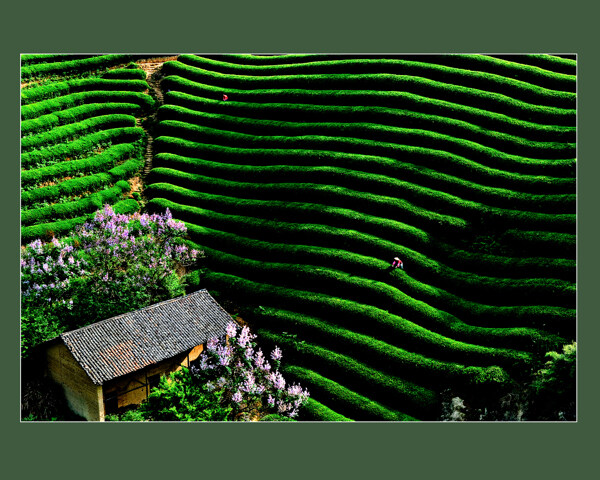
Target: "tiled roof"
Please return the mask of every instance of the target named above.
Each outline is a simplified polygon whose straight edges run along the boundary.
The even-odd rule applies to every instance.
[[[179,354],[196,346],[205,343],[208,339],[225,335],[226,327],[231,317],[205,289],[191,294],[152,305],[137,311],[110,318],[79,329],[64,333],[60,336],[70,351],[95,384],[100,385],[109,380],[138,370]]]

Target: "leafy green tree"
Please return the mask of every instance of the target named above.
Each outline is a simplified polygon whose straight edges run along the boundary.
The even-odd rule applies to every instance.
[[[532,413],[541,420],[575,420],[576,414],[576,366],[577,346],[575,342],[564,346],[562,352],[551,351],[545,355],[549,359],[543,368],[538,371],[532,384]]]
[[[70,237],[45,243],[38,239],[22,249],[21,262],[22,322],[22,356],[26,357],[30,348],[65,331],[144,307],[150,304],[184,294],[185,276],[181,274],[186,267],[194,263],[199,252],[189,249],[185,243],[186,227],[182,222],[175,221],[168,210],[164,215],[133,214],[125,215],[116,214],[108,204]]]
[[[188,369],[183,366],[182,370],[161,378],[158,386],[150,394],[147,400],[141,404],[133,418],[157,421],[225,421],[230,419],[232,408],[221,402],[222,393],[214,390],[210,391],[205,385],[197,380],[195,376],[191,375]]]

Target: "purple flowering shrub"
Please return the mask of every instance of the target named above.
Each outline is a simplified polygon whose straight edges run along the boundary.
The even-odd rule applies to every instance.
[[[107,205],[91,219],[77,229],[72,237],[54,240],[44,244],[39,239],[22,248],[21,261],[22,323],[22,339],[23,355],[32,346],[61,332],[143,307],[184,293],[185,267],[192,265],[200,253],[189,249],[183,240],[186,233],[186,225],[173,219],[169,210],[164,215],[135,213],[131,215],[117,214]]]
[[[258,419],[268,414],[274,413],[291,418],[296,417],[300,408],[309,396],[309,392],[296,384],[289,385],[279,370],[282,356],[281,350],[277,347],[271,352],[272,365],[254,341],[256,335],[251,334],[249,328],[245,326],[239,330],[235,323],[230,322],[227,328],[228,340],[215,338],[210,340],[198,360],[198,367],[191,366],[191,374],[204,384],[208,392],[219,391],[224,402],[231,406],[236,418],[245,420]]]

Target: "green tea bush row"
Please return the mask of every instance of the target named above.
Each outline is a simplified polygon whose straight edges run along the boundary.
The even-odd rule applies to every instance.
[[[568,59],[553,55],[541,54],[529,54],[527,55],[500,55],[499,57],[503,59],[521,64],[534,66],[554,72],[560,72],[568,75],[575,76],[576,74],[576,60]]]
[[[88,220],[92,218],[95,213],[91,213],[77,217],[34,225],[21,227],[21,245],[26,244],[38,238],[45,238],[54,236],[58,237],[64,234],[70,233],[76,226],[84,223]]]
[[[195,142],[201,139],[206,142],[212,139],[220,141],[232,146],[248,148],[288,148],[318,150],[330,150],[391,157],[451,172],[450,167],[445,165],[450,164],[459,176],[462,171],[486,171],[488,176],[500,176],[511,173],[575,178],[575,159],[557,159],[547,161],[514,156],[501,158],[494,150],[483,164],[481,156],[475,155],[468,157],[449,151],[417,145],[410,145],[410,139],[405,142],[367,139],[348,136],[335,136],[294,132],[297,136],[266,134],[268,135],[241,133],[233,130],[231,126],[216,128],[211,125],[196,125],[175,120],[163,120],[160,125],[162,135],[177,137]],[[269,128],[260,133],[270,133]]]
[[[526,184],[535,181],[535,176],[545,176],[548,181],[556,180],[572,185],[575,177],[575,160],[558,160],[548,163],[534,159],[531,163],[505,165],[500,169],[479,163],[459,155],[426,147],[405,145],[398,143],[340,137],[331,137],[319,135],[304,135],[299,137],[259,135],[252,135],[204,126],[195,127],[189,123],[172,120],[166,120],[159,123],[161,136],[173,137],[186,141],[225,145],[232,147],[261,150],[270,149],[307,150],[313,155],[334,151],[346,154],[353,154],[392,158],[403,162],[428,168],[478,183],[503,188],[511,188],[512,184]]]
[[[117,214],[128,215],[140,211],[140,206],[136,200],[129,198],[118,201],[113,207],[113,211]]]
[[[25,226],[50,221],[56,218],[70,218],[83,215],[99,209],[106,203],[113,204],[124,192],[129,191],[130,187],[127,181],[121,180],[112,187],[92,194],[81,199],[75,201],[60,203],[37,209],[21,211],[21,224]],[[22,229],[22,240],[29,232]],[[54,230],[50,225],[47,229]]]
[[[246,90],[250,90],[276,93],[277,97],[290,98],[304,95],[315,90],[337,98],[339,92],[346,92],[363,97],[377,94],[385,98],[401,97],[404,92],[416,96],[441,100],[468,107],[485,110],[523,120],[560,125],[575,125],[575,102],[572,94],[567,94],[570,98],[559,106],[536,105],[500,94],[424,78],[403,75],[383,74],[370,75],[354,74],[302,75],[271,75],[267,77],[223,74],[185,65],[176,61],[164,63],[163,68],[166,76],[179,76],[198,83],[218,86],[223,90],[231,91],[233,97]]]
[[[401,311],[404,318],[443,336],[467,343],[493,347],[526,350],[534,347],[536,343],[556,347],[565,343],[564,339],[527,327],[505,327],[497,328],[473,326],[446,312],[440,310],[422,301],[414,299],[399,289],[382,280],[376,281],[364,278],[354,272],[350,273],[321,267],[315,268],[311,265],[299,265],[294,262],[279,263],[251,260],[222,250],[203,247],[208,257],[207,266],[216,271],[232,274],[263,283],[272,283],[289,288],[309,290],[374,306],[399,316]]]
[[[135,149],[134,145],[129,143],[124,143],[111,146],[99,154],[86,158],[61,162],[57,164],[36,169],[27,170],[21,171],[21,182],[22,186],[30,185],[53,179],[76,175],[82,173],[95,173],[101,171],[105,171],[109,168],[116,166],[117,164],[134,155]]]
[[[97,103],[93,104],[86,104],[48,114],[29,120],[21,122],[21,135],[26,136],[36,134],[40,132],[45,131],[64,125],[103,115],[125,114],[135,116],[140,116],[141,110],[140,105],[129,103]]]
[[[408,127],[431,129],[434,124],[436,130],[491,146],[511,153],[536,156],[535,151],[545,146],[534,142],[553,144],[557,142],[572,143],[576,142],[576,126],[547,125],[520,120],[482,110],[471,109],[432,99],[415,99],[409,96],[400,104],[390,107],[389,103],[361,105],[359,99],[352,105],[320,104],[317,100],[312,103],[298,97],[294,103],[278,101],[274,102],[274,97],[260,96],[252,97],[251,90],[224,103],[221,98],[222,89],[206,85],[193,85],[180,77],[172,76],[165,80],[164,86],[172,90],[165,93],[166,103],[190,108],[194,110],[233,114],[243,111],[246,117],[299,121],[336,121],[349,122],[355,120]],[[510,151],[510,144],[519,144]],[[574,151],[574,145],[570,145],[570,151]],[[313,92],[310,97],[316,96],[318,92]],[[549,151],[546,155],[553,157]]]
[[[553,213],[575,213],[575,194],[544,195],[516,192],[505,189],[484,186],[448,175],[438,173],[429,169],[406,168],[399,162],[391,163],[388,171],[381,167],[377,170],[381,173],[369,173],[372,157],[361,163],[358,158],[347,158],[342,169],[335,157],[329,163],[334,166],[290,165],[283,164],[269,165],[244,164],[257,158],[252,154],[243,159],[234,159],[220,157],[218,162],[164,152],[156,154],[153,165],[175,169],[183,172],[223,178],[233,180],[251,180],[255,179],[259,182],[289,182],[306,183],[313,182],[334,184],[343,187],[369,191],[376,191],[384,195],[397,195],[417,203],[427,198],[426,205],[430,207],[435,204],[436,208],[448,211],[458,208],[462,215],[473,216],[473,209],[477,209],[475,214],[489,207],[498,207],[496,216],[511,217],[510,210],[525,210],[530,212]],[[237,160],[237,163],[224,163],[232,160]]]
[[[294,342],[308,341],[314,344],[317,343],[324,348],[341,350],[346,354],[383,372],[393,373],[438,391],[451,385],[464,387],[480,385],[485,383],[491,386],[503,385],[509,381],[509,375],[498,367],[467,366],[456,363],[439,361],[414,352],[410,352],[388,344],[384,341],[346,329],[315,317],[263,306],[256,311],[261,326],[276,331],[284,331],[291,334]]]
[[[387,74],[416,76],[438,81],[502,94],[529,103],[574,109],[575,93],[545,88],[522,81],[494,74],[450,67],[429,62],[423,62],[400,59],[363,58],[357,59],[349,57],[338,60],[317,61],[301,64],[267,65],[243,65],[227,62],[225,58],[221,61],[193,55],[180,55],[177,61],[186,65],[222,74],[253,76],[314,75],[343,74],[367,74],[376,75]]]
[[[375,307],[328,295],[283,287],[276,285],[257,282],[233,275],[208,270],[202,275],[207,288],[228,292],[236,297],[236,301],[257,306],[264,303],[277,308],[290,309],[303,314],[324,316],[333,319],[340,319],[346,328],[377,338],[385,338],[387,342],[395,346],[412,351],[416,351],[436,359],[466,364],[487,365],[498,365],[509,369],[516,366],[523,366],[531,360],[531,354],[527,352],[474,345],[450,339],[393,314]]]
[[[523,56],[514,57],[515,61],[509,60],[510,56],[502,55],[498,56],[480,55],[434,55],[425,57],[423,61],[430,61],[441,64],[485,72],[494,73],[510,78],[514,78],[555,90],[576,92],[576,82],[575,69],[569,65],[566,69],[561,65],[562,61],[560,60],[552,65],[547,65],[541,68],[532,64],[523,63]]]
[[[330,379],[345,386],[363,396],[367,394],[374,400],[388,406],[392,405],[396,408],[421,416],[431,412],[436,409],[437,395],[434,391],[425,388],[396,376],[385,374],[350,357],[321,347],[314,344],[294,344],[276,333],[262,329],[258,329],[257,334],[260,338],[279,345],[294,362],[302,361],[302,365],[319,371]]]
[[[276,212],[278,217],[284,216],[289,220],[288,206],[290,202],[299,203],[303,200],[311,203],[305,208],[300,207],[294,213],[302,213],[305,221],[307,216],[326,214],[326,207],[343,208],[355,218],[364,218],[365,214],[380,215],[385,217],[400,218],[403,222],[394,222],[394,228],[402,227],[402,224],[416,224],[418,228],[430,231],[440,231],[444,228],[457,233],[467,227],[467,223],[460,218],[444,215],[418,207],[404,200],[397,200],[393,197],[366,193],[333,185],[323,185],[302,183],[294,184],[264,184],[228,181],[217,178],[199,176],[161,167],[155,167],[148,182],[155,183],[174,184],[179,190],[170,189],[181,201],[187,196],[186,203],[193,198],[222,203],[227,199],[226,195],[237,196],[240,203],[231,207],[230,211],[240,208],[255,216],[262,216],[266,208],[271,211],[266,215],[271,216]],[[214,197],[210,198],[203,194],[215,194],[221,192],[221,198]]]
[[[496,276],[519,277],[553,276],[553,270],[558,270],[558,278],[566,278],[572,281],[574,274],[574,263],[561,260],[538,258],[528,261],[527,259],[489,255],[466,252],[440,240],[433,242],[429,234],[418,228],[394,220],[377,217],[382,211],[368,215],[346,208],[306,203],[307,202],[246,200],[184,188],[171,183],[181,175],[173,172],[175,178],[171,177],[169,183],[152,183],[146,188],[149,196],[168,198],[178,203],[217,210],[222,213],[245,214],[246,216],[267,217],[271,219],[313,223],[350,229],[392,240],[396,243],[424,253],[431,257],[444,260],[444,268],[451,266],[463,270],[468,270]],[[165,170],[158,166],[150,180],[154,180]]]
[[[219,54],[217,55],[202,55],[202,57],[210,59],[227,59],[227,61],[244,65],[247,64],[276,64],[283,64],[302,63],[320,60],[326,60],[332,57],[331,55],[323,54],[290,54],[268,55],[240,54]]]
[[[70,196],[82,193],[82,192],[96,190],[111,183],[113,179],[109,173],[104,172],[79,178],[74,178],[67,180],[55,185],[44,187],[21,193],[21,205],[23,206],[42,201],[49,201],[57,199],[63,196]]]
[[[477,144],[509,154],[541,159],[574,158],[576,153],[574,131],[569,133],[563,130],[555,131],[553,141],[536,141],[517,136],[479,128],[470,123],[441,116],[380,107],[323,106],[300,104],[270,104],[231,102],[225,103],[199,97],[193,97],[194,101],[189,103],[194,109],[185,106],[187,94],[173,92],[170,98],[175,103],[163,105],[157,110],[158,120],[178,120],[198,124],[214,118],[244,118],[244,122],[236,126],[238,131],[253,132],[257,128],[254,124],[260,125],[266,122],[271,126],[287,125],[299,128],[309,128],[314,131],[322,126],[329,128],[327,124],[339,125],[340,129],[354,128],[359,123],[370,129],[385,131],[387,127],[394,127],[439,134]]]
[[[192,125],[196,128],[208,127],[219,130],[260,137],[261,138],[272,136],[278,139],[285,137],[304,137],[317,139],[317,149],[323,137],[336,141],[344,140],[353,144],[364,144],[368,148],[374,141],[386,144],[419,147],[452,154],[489,167],[524,173],[533,173],[558,176],[570,173],[575,162],[574,158],[550,159],[530,158],[505,153],[501,151],[483,146],[475,142],[421,129],[392,127],[367,123],[348,123],[320,122],[316,123],[271,121],[218,114],[199,112],[191,114],[189,110],[181,115],[174,115],[170,109],[173,119],[164,121],[165,125],[171,126]],[[354,148],[343,146],[344,150]]]
[[[127,127],[105,130],[87,135],[69,143],[59,144],[40,150],[24,153],[21,157],[21,163],[23,168],[33,168],[36,164],[41,166],[46,163],[52,161],[64,160],[68,158],[85,154],[100,146],[118,143],[132,143],[142,138],[145,138],[145,131],[140,127]]]
[[[131,178],[134,174],[140,170],[143,165],[143,159],[133,158],[107,171],[79,178],[75,178],[63,181],[55,185],[40,188],[21,193],[21,205],[26,205],[41,201],[57,199],[63,196],[70,196],[80,194],[87,191],[97,190],[102,187],[120,180]]]
[[[464,200],[458,197],[387,177],[364,174],[355,176],[351,174],[337,184],[334,179],[343,177],[344,172],[323,168],[319,177],[311,177],[325,183],[305,183],[302,174],[296,183],[276,182],[271,184],[265,179],[255,182],[226,180],[222,178],[182,172],[180,170],[156,166],[153,170],[149,181],[153,183],[163,182],[178,185],[192,190],[269,201],[261,205],[271,210],[286,209],[287,202],[306,202],[350,209],[379,217],[394,218],[406,224],[429,231],[439,231],[441,224],[468,235],[468,224],[462,218],[474,221],[482,219],[498,228],[522,227],[561,232],[575,231],[575,214],[552,214],[502,209]],[[253,180],[251,175],[244,180]]]
[[[283,368],[286,378],[289,376],[309,388],[312,396],[304,409],[308,410],[308,414],[319,420],[328,421],[339,421],[345,418],[361,421],[415,421],[415,418],[387,407],[353,391],[336,382],[325,377],[312,370],[294,365],[286,364]],[[313,397],[326,398],[328,403],[339,411],[344,412],[345,416],[340,414],[332,415],[328,409],[323,412],[322,408],[315,409],[310,401],[316,402]]]
[[[167,207],[178,214],[180,219],[194,224],[227,231],[239,231],[243,228],[245,235],[264,240],[274,240],[296,244],[306,243],[313,245],[342,249],[379,258],[392,258],[396,255],[410,262],[411,276],[476,301],[492,301],[498,304],[513,304],[517,299],[527,304],[531,304],[541,298],[548,302],[548,296],[556,306],[573,306],[575,299],[575,289],[572,283],[555,279],[508,279],[493,277],[486,277],[450,268],[442,263],[401,244],[357,231],[318,224],[284,222],[261,218],[219,213],[215,211],[180,204],[166,199],[167,195],[162,195],[163,198],[153,198],[150,203],[159,208]]]
[[[122,180],[131,178],[140,172],[141,168],[144,166],[145,160],[142,158],[132,158],[121,164],[109,170],[108,172],[114,180]]]
[[[52,113],[56,114],[57,111],[66,109],[86,104],[99,103],[134,103],[140,106],[143,111],[149,111],[154,105],[155,101],[151,96],[144,93],[137,92],[109,91],[88,91],[86,92],[78,92],[22,106],[21,111],[21,120],[29,120],[44,115]]]
[[[492,177],[489,169],[473,164],[467,167],[460,178],[451,169],[449,174],[421,165],[415,159],[415,164],[384,156],[369,155],[319,150],[280,148],[243,148],[211,143],[200,143],[162,135],[156,139],[155,148],[158,153],[170,153],[213,161],[253,165],[279,165],[284,164],[304,166],[338,166],[364,172],[381,174],[394,178],[399,178],[418,184],[427,185],[439,190],[454,189],[461,184],[467,185],[471,183],[484,187],[490,184],[498,191],[515,190],[520,193],[547,194],[573,194],[575,190],[575,178],[562,178],[516,174],[495,170]]]
[[[575,257],[576,251],[576,235],[568,233],[559,233],[548,231],[531,231],[510,229],[505,232],[503,236],[504,241],[509,245],[518,245],[523,250],[523,254],[533,255],[537,252],[544,251],[561,251],[566,256],[571,257]]]
[[[90,118],[71,124],[56,127],[50,131],[37,134],[22,138],[21,143],[21,151],[26,152],[35,148],[47,147],[53,144],[63,143],[81,136],[99,131],[113,128],[132,127],[136,127],[136,120],[134,116],[123,114],[112,114],[110,115],[103,115]]]
[[[78,92],[89,91],[130,91],[143,92],[148,89],[148,85],[145,80],[131,80],[109,79],[93,77],[91,78],[75,79],[52,83],[33,88],[22,90],[21,95],[21,106],[32,104],[44,100]]]
[[[355,253],[351,251],[307,245],[297,245],[262,241],[242,236],[237,233],[230,233],[188,223],[188,231],[196,243],[202,247],[237,252],[244,252],[245,257],[265,262],[291,262],[312,266],[316,268],[324,267],[341,270],[376,281],[384,281],[416,299],[430,304],[445,312],[452,314],[473,325],[499,327],[529,326],[555,332],[569,338],[574,335],[575,325],[575,309],[546,306],[507,306],[487,305],[467,300],[440,288],[429,285],[399,271],[389,273],[389,261]],[[515,268],[519,267],[519,259],[514,259]]]
[[[346,421],[354,421],[334,411],[325,405],[317,401],[310,397],[303,406],[300,415],[301,415],[300,419],[311,421],[329,422]]]
[[[96,55],[67,54],[66,54],[21,54],[21,65],[25,66],[29,66],[35,64],[41,63],[45,63],[60,62],[70,60],[81,60],[92,57],[95,57]]]
[[[117,54],[113,55],[105,55],[95,56],[88,58],[74,60],[60,61],[49,63],[40,63],[22,66],[21,71],[21,79],[24,80],[43,76],[56,75],[67,75],[104,69],[113,66],[126,63],[132,58],[130,55]]]
[[[21,212],[21,225],[31,225],[35,223],[47,222],[56,218],[70,218],[88,213],[101,208],[106,203],[112,204],[131,188],[125,180],[119,180],[114,186],[104,190],[90,194],[84,198],[70,202],[60,203],[55,204],[33,210],[26,210]],[[21,237],[25,236],[21,228]]]
[[[510,61],[506,55],[495,57],[487,55],[471,54],[433,55],[429,54],[421,55],[417,54],[395,55],[377,55],[377,58],[414,61],[495,74],[504,77],[518,79],[533,84],[556,90],[575,92],[576,88],[575,68],[570,61],[565,66],[561,60],[551,65],[546,64],[545,68],[522,63],[522,56],[514,57],[516,61]],[[242,65],[280,65],[310,63],[318,61],[325,61],[342,60],[350,58],[359,59],[373,59],[372,55],[323,55],[292,54],[288,55],[264,56],[230,54],[228,55],[202,55],[206,58]],[[180,55],[181,61],[186,62]]]
[[[146,80],[147,76],[145,71],[140,68],[118,68],[116,69],[109,70],[102,74],[102,78],[133,79]]]
[[[576,318],[574,305],[570,308],[541,305],[498,306],[479,303],[482,299],[476,296],[474,302],[440,288],[426,283],[400,271],[389,272],[389,261],[358,254],[351,251],[305,245],[297,245],[265,242],[229,233],[189,224],[188,229],[194,240],[205,248],[210,247],[214,249],[243,252],[246,257],[267,262],[280,261],[311,265],[315,268],[326,267],[343,270],[354,276],[359,276],[379,282],[383,281],[416,299],[428,303],[445,312],[452,314],[473,325],[499,328],[526,326],[533,327],[574,339]]]

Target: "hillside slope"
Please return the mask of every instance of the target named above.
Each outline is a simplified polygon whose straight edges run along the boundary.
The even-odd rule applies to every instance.
[[[117,205],[117,210],[123,212],[139,209],[139,205],[132,199],[125,199],[142,167],[146,135],[140,121],[154,106],[154,100],[148,93],[146,74],[135,65],[124,66],[132,59],[130,55],[40,55],[22,55],[21,129],[21,242],[26,243],[36,238],[49,238],[66,234],[105,204]]]
[[[194,243],[207,252],[207,266],[199,277],[203,285],[234,301],[264,341],[283,346],[291,374],[315,393],[316,411],[361,420],[436,419],[440,412],[440,394],[447,389],[493,391],[529,372],[534,357],[575,338],[575,61],[557,57],[521,56],[519,60],[477,55],[381,57],[308,55],[257,56],[237,55],[207,57],[183,55],[163,65],[165,105],[158,109],[158,136],[146,193],[151,209],[170,208],[176,218],[186,221]],[[395,255],[404,261],[404,270],[388,268]]]

